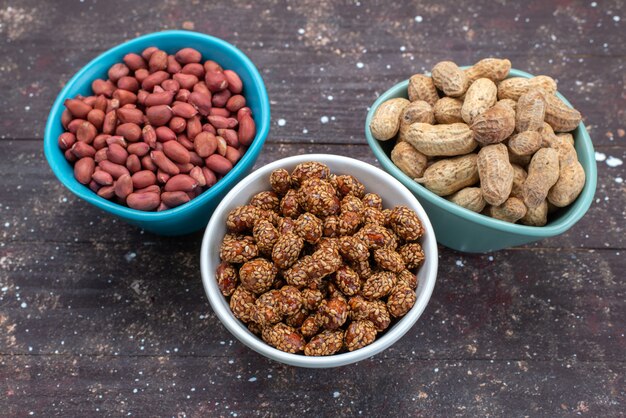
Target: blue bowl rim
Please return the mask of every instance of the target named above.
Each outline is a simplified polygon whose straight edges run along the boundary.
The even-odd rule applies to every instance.
[[[432,204],[458,216],[486,227],[510,233],[542,238],[558,235],[566,231],[582,218],[592,203],[596,188],[597,180],[597,168],[595,160],[595,154],[591,139],[582,121],[577,128],[581,132],[580,141],[585,154],[589,157],[587,165],[582,163],[586,176],[585,185],[581,193],[575,201],[569,208],[568,214],[540,227],[515,224],[491,218],[459,206],[432,192],[416,182],[397,168],[383,150],[379,142],[371,134],[369,127],[373,114],[380,104],[401,92],[407,92],[409,79],[398,83],[380,95],[370,108],[365,121],[365,131],[368,144],[383,167],[397,178],[412,191]],[[508,77],[515,76],[520,77],[531,78],[535,75],[516,69],[511,69]],[[563,96],[557,92],[558,97],[571,107],[571,103]],[[462,66],[464,70],[470,66]]]
[[[248,164],[253,164],[261,150],[269,132],[270,126],[270,106],[268,94],[263,80],[258,70],[251,60],[240,50],[233,45],[219,38],[197,32],[181,30],[171,30],[146,34],[120,44],[100,54],[80,69],[65,85],[57,97],[49,113],[44,134],[44,153],[52,170],[61,183],[77,196],[99,208],[124,218],[139,221],[157,221],[171,218],[198,207],[221,193],[226,189],[232,186],[232,181],[246,171]],[[59,123],[64,101],[69,95],[69,91],[90,68],[100,61],[119,54],[121,50],[147,40],[155,43],[164,38],[181,37],[219,45],[233,55],[240,61],[253,78],[255,88],[259,90],[261,122],[257,127],[257,133],[251,145],[238,163],[221,179],[213,186],[198,196],[183,205],[160,212],[150,212],[133,209],[102,198],[85,186],[77,187],[70,180],[59,174],[53,153],[60,152],[56,139],[51,136],[55,124]]]

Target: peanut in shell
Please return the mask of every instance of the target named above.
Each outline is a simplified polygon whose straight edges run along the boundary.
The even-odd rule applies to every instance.
[[[477,154],[473,153],[457,157],[441,160],[434,163],[426,169],[422,178],[416,179],[417,182],[423,184],[427,189],[440,196],[447,196],[465,187],[471,186],[475,184],[479,181],[479,177],[477,165]]]
[[[504,203],[509,196],[512,188],[514,173],[513,168],[509,162],[507,146],[501,144],[496,144],[483,147],[478,153],[477,164],[480,181],[480,185],[485,201],[492,206],[498,206]]]
[[[421,123],[413,123],[407,132],[405,140],[412,145],[420,152],[428,156],[454,156],[467,154],[471,152],[476,148],[478,144],[474,139],[474,135],[469,126],[463,123],[458,123],[446,125],[433,125]]]

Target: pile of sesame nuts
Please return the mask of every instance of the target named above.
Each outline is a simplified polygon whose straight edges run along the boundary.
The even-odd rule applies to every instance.
[[[370,344],[395,320],[405,315],[415,305],[417,282],[416,271],[424,261],[424,254],[418,241],[425,232],[416,213],[404,205],[384,210],[381,197],[373,193],[365,193],[365,187],[354,176],[332,174],[327,166],[317,161],[298,164],[291,173],[283,169],[274,170],[270,177],[271,191],[264,191],[254,195],[248,204],[231,210],[226,221],[227,231],[220,248],[221,263],[216,270],[216,280],[223,295],[228,298],[233,314],[270,345],[285,352],[317,356],[332,355],[342,351],[353,351]]]

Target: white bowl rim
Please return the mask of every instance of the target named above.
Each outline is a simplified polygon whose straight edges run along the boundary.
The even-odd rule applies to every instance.
[[[247,176],[231,189],[216,208],[206,228],[200,253],[201,273],[204,289],[213,310],[224,326],[238,339],[251,349],[271,359],[294,366],[317,368],[335,367],[349,364],[363,360],[381,352],[399,340],[417,321],[427,306],[435,285],[438,266],[438,252],[436,239],[433,228],[425,211],[415,196],[397,179],[380,169],[362,161],[347,157],[328,154],[306,154],[284,158],[263,166]],[[382,178],[396,187],[399,192],[416,212],[422,222],[425,232],[422,246],[428,261],[421,268],[429,268],[425,273],[425,278],[420,280],[419,287],[423,287],[413,308],[380,338],[373,343],[358,350],[330,356],[318,357],[287,353],[271,347],[249,331],[232,313],[229,308],[223,306],[224,298],[219,290],[213,272],[209,267],[209,249],[218,237],[212,237],[212,232],[218,222],[223,222],[232,198],[242,192],[254,181],[260,177],[268,176],[275,169],[301,163],[307,161],[318,161],[323,163],[329,161],[342,163],[347,167],[358,165],[376,177]]]

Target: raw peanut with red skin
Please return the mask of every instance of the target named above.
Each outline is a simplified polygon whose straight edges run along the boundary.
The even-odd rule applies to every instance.
[[[167,68],[167,54],[165,51],[157,50],[152,53],[148,61],[148,68],[150,72],[162,71]]]
[[[148,154],[150,150],[150,148],[148,144],[144,142],[139,142],[128,145],[127,150],[129,154],[133,154],[139,156],[137,157],[142,157]]]
[[[157,172],[156,177],[158,182],[162,184],[166,184],[168,182],[171,177],[170,175],[164,172],[159,169]]]
[[[77,180],[81,183],[87,185],[91,181],[95,168],[95,162],[93,158],[89,157],[85,157],[80,159],[75,163],[74,168],[74,175]]]
[[[142,68],[146,68],[146,64],[144,60],[140,55],[133,53],[128,53],[123,57],[123,61],[126,65],[131,71],[135,71],[138,69]]]
[[[100,170],[101,171],[95,171],[92,175],[92,179],[97,183],[102,186],[109,186],[113,184],[113,180],[112,176],[108,173],[104,171]]]
[[[186,121],[184,118],[176,116],[171,119],[168,125],[169,127],[174,133],[179,134],[183,133],[186,129]]]
[[[76,132],[76,136],[77,140],[81,142],[92,143],[97,134],[97,130],[95,126],[91,123],[87,121],[83,121],[78,127]]]
[[[150,157],[156,166],[164,172],[170,175],[176,175],[180,173],[179,168],[161,151],[155,150],[150,153]]]
[[[188,103],[194,106],[195,108],[201,115],[206,116],[210,113],[212,106],[212,99],[210,93],[204,93],[195,91],[190,94],[188,99]]]
[[[173,115],[172,109],[166,105],[156,105],[158,106],[147,107],[146,114],[147,118],[151,125],[156,126],[156,127],[165,125],[169,122]]]
[[[115,188],[112,184],[111,186],[104,186],[100,188],[97,192],[97,195],[103,198],[108,199],[112,199],[115,195]]]
[[[188,174],[198,183],[198,186],[202,187],[206,186],[206,180],[202,171],[202,169],[200,166],[194,165],[194,167],[190,170]]]
[[[195,49],[191,48],[184,48],[176,52],[175,56],[176,60],[182,64],[197,63],[201,62],[202,56],[200,52]]]
[[[213,93],[220,91],[228,87],[229,83],[224,73],[217,71],[206,71],[205,77],[205,81],[209,90]]]
[[[241,95],[234,95],[229,98],[225,105],[225,106],[229,111],[233,112],[237,112],[238,110],[242,108],[246,105],[246,101],[244,97]]]
[[[105,115],[104,111],[103,111],[99,109],[92,109],[87,116],[87,120],[96,128],[96,131],[101,130],[104,121]]]
[[[129,73],[129,69],[125,64],[121,63],[117,63],[112,66],[109,69],[107,74],[110,80],[115,83],[118,80],[122,77],[127,76]]]
[[[106,154],[108,150],[106,147],[97,151],[93,158],[95,158],[94,159],[96,163],[100,163],[102,161],[107,159],[107,158]],[[73,157],[75,162],[77,160],[73,153],[72,154],[71,150],[67,150],[66,153],[68,153]]]
[[[113,163],[123,165],[128,157],[128,153],[126,149],[119,145],[115,143],[108,145],[107,154],[107,159]]]
[[[99,95],[103,95],[110,98],[115,88],[115,87],[110,80],[97,79],[93,81],[91,86],[94,94]]]
[[[248,115],[244,115],[239,121],[238,140],[242,145],[249,146],[252,142],[255,137],[256,133],[256,126],[253,118]]]
[[[122,199],[124,199],[133,192],[133,183],[130,174],[124,174],[117,179],[115,183],[115,195]]]
[[[70,133],[76,134],[80,125],[87,121],[83,119],[78,118],[70,121],[67,128]]]
[[[375,340],[377,332],[376,328],[372,322],[368,320],[360,320],[351,322],[346,331],[344,337],[344,343],[348,351],[353,351],[371,344]]]
[[[222,90],[212,95],[212,102],[213,108],[224,108],[226,104],[232,95],[230,91],[228,90]],[[231,110],[227,109],[225,109],[229,111]]]
[[[216,136],[217,145],[217,149],[216,150],[219,155],[225,158],[228,146],[224,138],[220,137],[221,136]]]
[[[231,296],[239,284],[237,270],[230,264],[222,261],[216,270],[216,279],[221,293],[225,296]]]
[[[136,103],[137,99],[137,97],[133,92],[125,90],[119,89],[118,89],[114,91],[113,95],[113,99],[117,99],[119,106],[120,107],[124,106],[128,104],[132,104]]]
[[[167,66],[165,70],[169,73],[175,75],[173,74],[179,73],[182,69],[182,67],[180,63],[176,60],[174,56],[168,54],[167,59]]]
[[[156,175],[152,171],[148,170],[142,170],[133,174],[131,178],[132,178],[133,186],[136,189],[140,189],[156,184]]]
[[[149,92],[152,92],[155,86],[160,85],[164,81],[170,78],[169,72],[162,71],[158,71],[150,74],[141,81],[141,88]]]
[[[171,160],[176,163],[183,164],[188,164],[191,158],[188,150],[183,146],[179,143],[174,140],[163,143],[163,151],[166,156]]]
[[[135,71],[134,76],[141,84],[142,82],[142,89],[143,87],[143,82],[150,74],[148,70],[144,68],[143,68]]]
[[[223,73],[225,77],[228,84],[228,87],[231,92],[235,94],[240,94],[243,88],[243,84],[238,74],[231,70],[224,70]]]
[[[205,71],[202,65],[198,63],[188,63],[183,66],[180,73],[193,75],[199,79],[200,79],[204,78],[205,72]]]
[[[217,154],[213,154],[208,157],[205,161],[206,167],[207,167],[216,173],[223,175],[227,174],[231,170],[233,166],[231,162],[225,158]]]
[[[119,79],[117,83],[117,87],[123,90],[127,90],[132,92],[135,93],[139,90],[139,83],[136,78],[127,76],[124,76]]]
[[[94,157],[96,153],[95,148],[91,146],[84,142],[76,142],[71,148],[71,152],[75,155],[78,160],[85,157]]]
[[[190,96],[191,92],[187,89],[181,88],[176,94],[175,99],[176,101],[183,102],[187,102]]]
[[[186,119],[190,118],[196,115],[198,112],[195,107],[188,103],[177,103],[172,106],[172,113],[176,116],[182,117]]]
[[[200,157],[205,158],[209,156],[214,153],[217,148],[217,141],[214,135],[210,133],[206,132],[200,132],[195,138],[193,142],[194,148],[196,152]]]
[[[174,98],[174,92],[170,91],[164,91],[162,92],[154,92],[147,95],[144,101],[144,106],[149,107],[163,105],[170,105]]]
[[[202,124],[198,115],[193,117],[187,120],[187,136],[189,140],[193,141],[198,134],[203,131],[202,126]]]
[[[229,161],[230,161],[233,166],[239,161],[241,157],[241,153],[236,149],[232,147],[228,146],[227,147],[225,158]]]
[[[171,192],[165,192],[161,193],[161,201],[170,208],[176,207],[186,203],[190,201],[190,197],[186,192],[182,191],[173,191]]]
[[[150,211],[155,209],[159,206],[160,202],[160,197],[158,193],[153,193],[148,192],[144,193],[132,193],[126,197],[126,202],[128,206],[134,209],[146,211]]]
[[[208,187],[210,187],[214,185],[217,181],[216,175],[215,175],[213,171],[206,167],[202,167],[202,171],[205,178],[207,188]]]
[[[141,170],[141,162],[138,156],[134,155],[129,155],[129,156],[126,161],[126,166],[130,173],[133,174]]]
[[[160,187],[157,185],[151,185],[144,188],[135,190],[134,193],[154,193],[159,194],[160,192]]]
[[[239,148],[240,146],[237,133],[235,130],[231,129],[221,129],[217,130],[218,135],[222,137],[226,142],[228,145],[234,148]]]
[[[165,185],[163,190],[166,192],[172,192],[179,191],[190,192],[194,190],[198,185],[195,179],[190,176],[186,174],[178,174],[170,178]]]
[[[116,111],[116,115],[121,124],[132,123],[138,125],[143,124],[144,117],[144,113],[140,110],[135,108],[136,109],[126,108],[121,108]]]
[[[167,79],[169,80],[165,80],[161,83],[161,87],[166,91],[169,91],[175,94],[180,90],[180,85],[177,81],[172,79]]]

